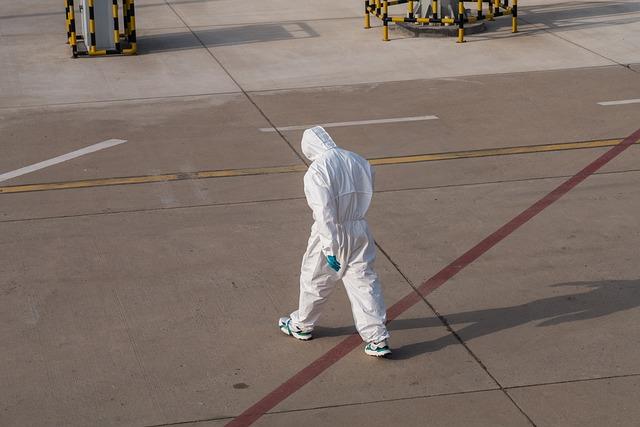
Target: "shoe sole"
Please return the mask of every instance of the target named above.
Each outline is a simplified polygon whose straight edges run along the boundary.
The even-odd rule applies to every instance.
[[[313,339],[311,335],[302,335],[290,330],[285,326],[287,325],[281,325],[280,323],[279,327],[281,331],[282,332],[286,335],[291,336],[299,340],[305,341]]]
[[[377,357],[384,357],[390,355],[392,352],[390,350],[386,350],[381,352],[376,352],[368,350],[365,350],[365,353],[370,356]]]

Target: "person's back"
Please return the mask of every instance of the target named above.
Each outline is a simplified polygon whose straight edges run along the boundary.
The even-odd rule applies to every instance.
[[[349,221],[360,220],[364,219],[370,205],[373,193],[373,171],[367,160],[355,153],[339,148],[335,148],[328,151],[313,163],[309,172],[322,174],[329,185],[332,193],[337,200],[337,222],[342,223]]]

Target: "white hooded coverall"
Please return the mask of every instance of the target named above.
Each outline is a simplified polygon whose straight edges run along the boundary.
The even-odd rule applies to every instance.
[[[304,188],[307,201],[313,212],[314,222],[301,266],[299,308],[291,314],[292,325],[304,332],[310,332],[321,315],[322,308],[338,280],[342,279],[349,298],[356,327],[363,340],[367,342],[379,342],[389,337],[386,326],[386,311],[378,277],[373,268],[375,257],[375,245],[365,217],[373,194],[373,170],[369,163],[359,155],[339,148],[322,127],[317,126],[304,132],[302,140],[302,152],[312,163],[304,177]],[[336,257],[341,266],[338,273],[329,267],[326,257],[332,255]]]

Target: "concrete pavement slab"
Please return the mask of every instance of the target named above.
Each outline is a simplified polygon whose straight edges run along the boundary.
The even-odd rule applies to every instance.
[[[52,39],[58,37],[58,42],[64,43],[65,31],[64,14],[65,16],[64,2],[45,0],[41,1],[28,0],[17,2],[4,2],[0,6],[0,36],[12,35],[17,36],[31,35],[35,34]],[[184,28],[184,24],[165,2],[154,0],[139,0],[135,2],[136,13],[136,30]],[[76,0],[76,16],[80,17],[79,4]]]
[[[92,343],[92,337],[103,337],[113,327],[110,318],[120,318],[120,330],[128,336],[127,351],[137,356],[125,367],[146,383],[142,392],[128,379],[111,378],[115,387],[130,396],[128,405],[142,408],[149,399],[154,402],[153,414],[165,422],[233,416],[316,358],[354,329],[344,291],[338,290],[330,302],[317,339],[305,344],[281,335],[275,325],[276,319],[294,309],[298,300],[297,280],[299,263],[311,221],[307,206],[300,201],[110,215],[3,224],[2,252],[12,254],[0,267],[8,281],[2,286],[5,293],[16,287],[32,297],[32,309],[6,324],[18,323],[33,332],[48,334],[48,341],[33,343],[25,333],[12,341],[17,354],[34,346],[44,360],[65,360],[51,386],[66,405],[51,405],[68,416],[68,424],[82,424],[82,419],[73,417],[76,390],[68,390],[67,382],[78,368],[84,378],[94,378],[93,372],[107,372],[112,350],[120,346]],[[390,374],[400,375],[402,365],[417,366],[428,356],[434,366],[449,366],[453,382],[430,370],[440,386],[422,383],[429,390],[487,389],[491,382],[461,346],[452,341],[446,352],[400,360]],[[385,297],[391,302],[411,290],[389,262],[381,256],[377,267],[385,287]],[[22,386],[13,393],[27,397],[30,385],[39,378],[28,376],[27,360],[11,359],[14,370],[24,372]],[[116,406],[105,413],[105,425],[120,420],[125,424],[136,420]],[[360,352],[351,359],[367,378],[366,371],[377,370],[372,361]],[[31,418],[38,424],[39,415],[22,412],[27,406],[17,405],[11,419]],[[448,334],[434,321],[423,333],[442,339]],[[80,310],[60,308],[59,300],[82,304]],[[413,317],[432,318],[425,307],[416,307]],[[387,393],[407,395],[402,382]],[[76,344],[64,348],[51,344],[69,340]],[[51,315],[33,320],[33,310]],[[103,358],[81,356],[84,349]],[[87,407],[82,414],[95,414],[96,409]],[[374,392],[361,389],[359,399]],[[274,364],[273,360],[288,360],[285,364]],[[413,395],[419,395],[419,380]]]
[[[581,2],[550,3],[519,7],[519,13],[524,22],[535,24],[539,24],[549,32],[576,45],[622,64],[627,64],[640,61],[640,43],[635,35],[640,29],[640,5],[634,1],[623,1],[603,2],[589,1]]]
[[[463,159],[410,164],[382,165],[376,166],[376,188],[378,192],[412,189],[445,187],[455,187],[469,185],[490,185],[502,182],[537,180],[549,178],[568,178],[611,148],[600,148],[598,149],[576,150],[560,152]],[[638,162],[640,158],[640,146],[635,145],[627,149],[625,154],[616,158],[602,168],[597,174],[615,174],[638,170]]]
[[[168,3],[162,0],[135,0],[136,16],[136,29],[144,31],[146,30],[181,29],[186,28],[183,21],[175,13]],[[145,44],[140,41],[140,48]]]
[[[403,192],[392,192],[377,194],[376,199],[369,212],[369,218],[376,240],[414,284],[419,285],[426,279],[440,270],[548,192],[560,181],[551,179],[539,182],[491,184],[470,188],[462,187],[435,188]],[[460,289],[448,284],[444,289],[453,288],[453,292],[458,294]]]
[[[628,426],[635,426],[640,416],[640,409],[636,403],[640,381],[638,376],[622,378],[615,378],[528,387],[509,390],[509,393],[514,399],[532,418],[538,426],[600,426],[605,425]]]
[[[604,100],[629,98],[640,86],[640,75],[621,66],[599,68],[440,79],[282,91],[251,93],[251,97],[278,127],[435,115],[437,120],[336,127],[327,129],[339,145],[357,152],[368,158],[538,144],[624,137],[636,130],[640,117],[640,104],[604,108],[596,103]],[[297,150],[303,130],[282,132]]]
[[[256,426],[343,425],[353,424],[355,420],[366,420],[366,425],[379,426],[397,425],[410,426],[422,426],[426,424],[430,426],[483,426],[492,427],[498,425],[521,426],[531,425],[501,391],[485,391],[454,395],[414,398],[353,405],[348,405],[300,411],[269,413],[257,421]],[[223,427],[229,420],[210,420],[181,424],[190,427]],[[453,412],[450,408],[457,408]]]
[[[407,426],[481,426],[530,426],[529,422],[500,390],[458,395],[411,399],[363,404],[275,414],[268,414],[256,423],[256,426],[340,425],[365,423],[372,426],[402,425]]]
[[[363,16],[363,3],[351,1],[347,2],[339,0],[328,0],[321,3],[299,2],[292,3],[286,0],[272,0],[268,2],[257,0],[248,0],[243,2],[241,8],[234,0],[198,1],[185,1],[175,0],[170,2],[175,11],[179,14],[190,27],[197,27],[217,25],[240,25],[285,22],[354,18]]]
[[[499,29],[495,37],[487,41],[457,45],[448,39],[427,39],[419,38],[398,39],[386,44],[380,40],[380,29],[363,30],[361,18],[350,20],[335,20],[308,22],[309,27],[319,36],[307,38],[271,41],[267,40],[261,43],[215,46],[210,48],[244,89],[250,91],[324,86],[387,81],[409,80],[495,73],[516,72],[612,65],[612,62],[575,46],[550,34],[540,33],[529,33],[534,27],[523,26],[521,34],[503,38]]]
[[[12,107],[144,98],[237,92],[238,88],[223,70],[204,49],[193,49],[174,52],[158,52],[154,54],[120,57],[70,59],[70,48],[64,42],[64,38],[41,37],[36,35],[0,36],[0,72],[4,77],[0,82],[0,107]],[[51,69],[56,69],[56,85],[50,82]],[[163,33],[181,31],[162,29]],[[148,33],[141,32],[140,37]]]
[[[58,2],[54,0],[26,0],[18,2],[2,2],[0,5],[0,36],[33,34],[36,30],[40,34],[50,34],[55,33],[61,36],[60,41],[65,43],[65,17],[64,2]]]
[[[390,359],[374,359],[364,355],[362,348],[356,349],[276,407],[273,411],[283,411],[327,407],[442,394],[494,389],[499,388],[473,358],[443,326],[441,322],[425,304],[421,303],[403,313],[398,319],[388,324],[391,337],[389,342],[394,352]],[[385,298],[389,306],[407,294],[411,289],[384,283]],[[336,328],[318,328],[318,336],[345,336],[352,330],[348,323]],[[424,347],[418,348],[413,345],[422,342],[445,342],[449,345],[438,348]],[[286,377],[281,378],[282,383],[296,372],[292,372]],[[378,259],[383,258],[379,252]]]
[[[634,215],[637,172],[623,175],[604,175],[591,178],[470,266],[429,297],[502,385],[511,386],[635,373],[635,341],[629,341],[629,336],[637,336],[638,296],[637,271],[626,248],[635,239],[638,222]],[[380,231],[376,238],[398,265],[418,284],[423,278],[425,266],[418,255],[446,263],[472,245],[452,251],[452,247],[488,227],[491,231],[498,228],[491,225],[508,210],[512,212],[506,220],[520,212],[524,198],[531,204],[553,187],[552,183],[527,183],[526,187],[514,184],[496,186],[493,191],[483,188],[466,197],[465,210],[438,212],[436,206],[448,203],[431,191],[431,206],[421,197],[401,209],[405,212],[404,221],[413,223],[412,215],[422,215],[425,235],[443,223],[452,237],[440,242],[433,234],[421,244],[421,234],[414,225],[407,232],[413,236],[413,244],[400,237],[405,233],[389,219],[400,215],[388,210],[380,217],[374,207],[374,223]],[[460,218],[456,225],[438,219],[447,214],[449,218]],[[455,200],[455,190],[448,189],[447,201]],[[386,193],[390,198],[397,197],[396,193]],[[498,196],[501,202],[491,201]],[[386,233],[395,239],[385,238]]]
[[[156,414],[158,409],[149,391],[144,370],[140,368],[137,350],[132,344],[126,321],[122,316],[121,306],[114,289],[87,283],[77,277],[82,275],[83,264],[71,265],[60,261],[68,251],[62,239],[43,245],[34,259],[22,251],[39,240],[36,234],[13,235],[9,228],[2,226],[2,246],[3,259],[0,263],[1,285],[0,335],[3,342],[3,350],[0,355],[3,383],[0,389],[0,424],[7,426],[30,425],[139,425],[160,422]],[[52,266],[64,264],[56,271],[50,270]],[[30,268],[35,264],[40,265],[35,269]]]
[[[206,206],[297,198],[303,200],[302,174],[279,174],[226,178],[221,178],[132,185],[126,185],[81,189],[8,194],[2,194],[0,206],[0,221],[30,219],[65,216],[94,215],[135,211],[169,209],[193,206]]]
[[[401,165],[382,165],[376,167],[376,187],[379,192],[425,188],[452,187],[480,185],[491,185],[503,182],[542,180],[557,177],[568,177],[588,164],[608,149],[595,149],[557,153],[546,153],[488,158],[466,159],[450,161],[420,163]],[[637,164],[640,154],[640,147],[632,147],[633,152],[619,161],[604,168],[602,173],[614,173],[638,169]]]
[[[242,94],[224,95],[108,103],[97,103],[38,109],[0,110],[2,132],[9,136],[4,155],[0,160],[0,170],[6,172],[67,153],[112,138],[126,139],[127,143],[81,157],[5,182],[9,184],[61,181],[105,177],[121,177],[163,173],[303,164],[287,144],[276,134],[260,133],[257,129],[269,123]]]
[[[172,209],[181,207],[230,204],[285,199],[304,198],[302,187],[302,173],[282,174],[219,178],[77,189],[9,194],[1,194],[3,202],[0,208],[0,222],[63,216],[92,215],[96,214],[145,210]],[[534,180],[552,177],[567,176],[566,170],[576,171],[607,150],[597,149],[486,158],[466,159],[420,163],[376,166],[376,191],[380,192],[443,187],[457,187],[479,185],[489,185],[501,182]],[[630,147],[625,154],[603,168],[603,173],[619,173],[636,169],[640,147]]]
[[[302,173],[294,173],[180,181],[67,190],[6,194],[0,196],[4,201],[0,207],[0,221],[10,221],[65,216],[90,215],[106,213],[179,208],[191,206],[218,205],[273,200],[304,198],[302,190]],[[536,180],[552,177],[566,176],[582,167],[608,149],[597,149],[486,158],[467,159],[409,164],[376,166],[376,191],[380,192],[419,189],[490,185],[500,182]],[[603,168],[602,173],[620,173],[636,169],[640,147],[630,147],[626,153]]]
[[[133,329],[136,343],[140,340],[144,344],[136,344],[139,352],[144,352],[153,368],[148,368],[147,362],[142,364],[147,373],[151,371],[156,374],[150,374],[152,389],[160,389],[164,398],[189,395],[194,397],[198,395],[198,390],[211,390],[212,383],[205,382],[202,389],[185,391],[185,387],[197,384],[195,373],[207,370],[207,362],[200,359],[201,355],[215,350],[208,347],[209,339],[214,342],[232,342],[234,321],[248,321],[234,313],[236,308],[229,306],[223,310],[216,301],[227,301],[224,279],[220,282],[215,279],[222,287],[214,286],[218,291],[219,299],[209,301],[206,297],[206,289],[210,286],[206,266],[223,247],[225,251],[235,247],[244,248],[242,258],[258,260],[257,270],[250,269],[246,278],[237,282],[243,296],[238,299],[245,302],[264,300],[265,296],[250,292],[248,288],[255,289],[254,282],[256,277],[265,275],[265,271],[269,269],[264,258],[256,257],[246,252],[246,245],[238,244],[238,237],[248,233],[252,236],[259,235],[267,241],[272,241],[277,236],[271,233],[263,234],[266,225],[271,224],[272,220],[257,220],[244,209],[232,213],[226,208],[222,208],[227,211],[218,216],[207,210],[206,220],[198,213],[179,217],[179,230],[175,231],[175,219],[166,218],[159,221],[151,220],[144,214],[130,214],[130,218],[123,222],[121,216],[117,220],[115,215],[110,219],[84,219],[78,228],[78,222],[70,222],[65,226],[59,227],[64,220],[58,220],[58,227],[50,227],[44,224],[32,223],[27,230],[22,225],[4,236],[22,236],[20,240],[9,238],[9,242],[24,242],[24,246],[18,243],[18,251],[13,248],[9,249],[21,262],[25,271],[30,272],[26,276],[18,271],[14,271],[21,279],[28,283],[50,269],[50,264],[40,265],[24,261],[30,259],[20,253],[34,248],[24,239],[26,235],[38,236],[38,239],[48,243],[37,253],[31,253],[32,259],[56,259],[55,254],[63,250],[67,253],[60,267],[63,271],[67,266],[76,265],[88,266],[81,270],[75,269],[60,277],[63,281],[58,282],[57,275],[52,275],[62,287],[74,277],[73,283],[80,279],[84,283],[97,283],[100,289],[114,286],[123,303],[129,327]],[[398,336],[404,344],[398,350],[398,354],[410,354],[414,352],[421,354],[427,354],[437,348],[439,342],[445,348],[450,346],[445,338],[427,337],[426,344],[420,341],[422,335],[436,333],[431,327],[425,328],[424,319],[420,314],[408,313],[408,318],[399,319],[400,329],[394,331],[394,336]],[[349,317],[344,298],[337,294],[332,303],[336,304],[330,312],[324,331],[325,339],[315,342],[323,347],[331,341],[338,339],[331,331],[343,330],[344,326],[349,324]],[[177,411],[177,415],[191,419],[221,415],[202,399],[191,400],[184,412]],[[248,380],[258,373],[251,368],[245,373],[243,364],[242,372],[232,375],[222,381],[239,381],[232,384],[252,384],[249,388],[235,388],[240,391],[250,390],[254,384]],[[216,232],[217,227],[228,228],[223,219],[228,216],[233,217],[236,224],[243,224],[243,228],[233,227],[239,231],[224,238],[224,233]],[[211,315],[220,311],[221,316],[229,321],[226,332],[205,326],[217,321]],[[294,205],[289,203],[275,209],[270,205],[270,215],[282,218],[292,214],[291,209]],[[295,295],[278,296],[280,291],[270,286],[269,291],[274,300],[290,304],[295,301]],[[166,373],[171,366],[178,366],[179,362],[191,368],[183,377],[181,371],[166,379]],[[383,262],[380,267],[385,277],[385,283],[391,283],[391,289],[395,289],[393,275],[389,265]],[[124,243],[115,230],[122,229],[123,225],[134,233],[130,237],[136,244]],[[228,277],[233,282],[236,277],[233,265],[217,271],[215,277]],[[86,251],[87,245],[83,243],[89,230],[98,230],[98,234],[91,232],[96,246],[94,250]],[[154,247],[154,265],[164,265],[160,272],[149,264],[150,259],[139,251],[148,251]],[[319,388],[326,387],[334,384],[338,375],[331,374],[318,383]],[[163,350],[184,348],[195,349],[193,354],[170,352],[159,358]],[[72,239],[55,239],[56,235],[62,235],[69,226],[73,226],[74,232]],[[170,229],[161,223],[174,224],[170,235],[157,234],[157,229]],[[223,356],[225,366],[232,360],[243,360],[233,351],[227,360],[227,354]],[[356,360],[354,352],[351,370],[363,369],[360,360]],[[276,282],[281,281],[294,280],[295,269],[286,274],[289,280],[283,276],[279,281],[276,275]],[[249,323],[257,325],[258,331],[267,325],[262,325],[263,320],[249,319]],[[178,390],[168,385],[158,385],[161,371],[164,382],[177,384]],[[168,301],[172,301],[169,317],[163,317],[161,312],[166,310]],[[376,233],[384,248],[385,242],[379,238],[381,227],[372,221]],[[241,400],[238,405],[248,405],[255,396],[253,392],[249,398]],[[298,354],[293,360],[310,361],[306,352],[306,356]],[[74,295],[75,290],[68,288],[61,293],[67,296]],[[478,307],[478,301],[485,301],[481,296],[475,295],[474,307]],[[119,254],[106,260],[99,253]],[[100,277],[109,270],[109,282],[104,282]],[[457,302],[460,295],[457,291],[448,298]],[[431,365],[438,365],[434,355],[429,354]],[[409,204],[391,200],[393,205],[402,205],[406,208]],[[217,240],[212,241],[204,237],[197,236],[215,235]],[[180,265],[179,269],[172,268],[174,258]],[[284,253],[283,258],[295,257],[294,253]],[[195,309],[193,317],[181,317]],[[415,203],[415,192],[407,199]],[[217,224],[211,231],[204,231],[212,224]],[[260,392],[270,391],[268,387],[260,387]],[[422,261],[422,269],[428,270],[429,266]],[[500,320],[511,318],[510,316],[497,316]],[[396,378],[405,377],[405,373],[397,373]],[[382,211],[389,212],[391,205],[387,205]],[[216,330],[210,338],[205,338],[212,330]],[[77,356],[65,354],[77,362]],[[429,387],[434,387],[441,381],[434,381]],[[293,217],[303,218],[303,211]],[[422,319],[423,324],[417,325],[416,319]],[[590,327],[589,337],[593,335],[594,328]],[[227,252],[226,259],[235,258]],[[215,390],[219,389],[220,385],[214,382]],[[197,410],[193,409],[204,406],[208,409]],[[484,200],[489,199],[490,193],[484,195]],[[283,307],[272,311],[277,312],[287,308]],[[314,352],[321,349],[317,346],[312,348]],[[207,395],[207,391],[201,391],[199,395]],[[137,283],[135,287],[130,286],[131,281]],[[36,304],[37,311],[44,308]],[[58,246],[50,244],[58,240]],[[278,213],[283,208],[289,213],[282,212]],[[298,230],[298,234],[303,234],[304,230]],[[188,253],[188,259],[181,258]],[[84,248],[81,252],[74,248]],[[287,346],[283,346],[283,351],[287,351]],[[431,377],[439,377],[434,372]],[[296,211],[305,208],[301,205]],[[181,283],[179,289],[174,285]],[[254,367],[255,362],[247,364]],[[375,204],[379,205],[380,196]],[[137,215],[141,218],[132,220]],[[277,248],[282,246],[276,242]],[[630,295],[624,294],[628,300]],[[236,295],[228,300],[236,299]],[[438,353],[445,354],[441,349]],[[452,201],[456,198],[450,195]],[[117,264],[117,270],[112,269]],[[475,339],[470,342],[475,345]],[[220,372],[217,367],[214,372]],[[239,375],[241,380],[235,380]],[[196,312],[207,313],[200,315]],[[361,383],[358,390],[363,388]],[[220,361],[219,356],[214,359]],[[161,330],[165,335],[159,334]],[[118,271],[114,276],[113,271]],[[169,412],[174,413],[173,408]],[[166,325],[163,330],[162,324]],[[279,351],[273,350],[274,354]],[[303,242],[297,244],[302,246]],[[188,290],[184,287],[186,283]],[[82,313],[77,314],[82,317]]]
[[[265,336],[279,337],[275,324],[278,316],[286,313],[297,297],[284,291],[283,283],[295,284],[298,261],[283,269],[278,265],[277,274],[269,278],[265,268],[272,270],[275,265],[257,253],[273,251],[255,243],[254,237],[272,220],[245,207],[241,207],[231,216],[242,221],[231,226],[236,230],[229,234],[228,224],[221,220],[231,212],[225,207],[216,215],[199,209],[177,214],[135,214],[131,217],[115,216],[92,217],[80,222],[60,220],[30,224],[25,230],[3,224],[3,253],[9,252],[25,266],[23,271],[5,258],[1,269],[14,285],[26,287],[40,298],[44,291],[35,284],[58,290],[61,299],[76,301],[78,289],[70,283],[82,283],[87,289],[98,289],[122,303],[122,313],[142,370],[148,381],[146,393],[135,393],[140,396],[152,395],[161,405],[161,422],[234,414],[249,402],[241,398],[248,391],[232,385],[245,383],[261,392],[256,381],[272,363],[246,364],[245,356],[250,353],[261,360],[269,342],[277,346],[272,357],[282,358],[279,341],[265,340]],[[79,323],[87,313],[58,311],[55,304],[49,307],[45,300],[35,308],[40,311],[50,310],[58,314],[57,322],[38,322],[35,328],[51,328],[56,339],[62,340],[70,330],[58,319],[64,315]],[[105,325],[94,326],[87,321],[80,337],[87,341],[93,336],[100,336]],[[28,263],[27,247],[20,244],[38,239],[43,238],[43,243]],[[292,253],[299,260],[305,237],[301,234],[298,242],[289,242]],[[63,353],[71,362],[84,363],[70,349]],[[48,360],[54,349],[45,344],[38,346]],[[72,403],[70,392],[61,387],[61,399]],[[248,335],[241,325],[255,325],[254,336]],[[238,276],[233,265],[242,264],[247,274]],[[72,377],[71,367],[60,372],[60,378]],[[129,380],[117,384],[122,391],[131,388]],[[319,341],[304,348],[312,355]],[[100,361],[109,361],[108,348],[97,365],[104,368]],[[73,415],[73,408],[59,407],[60,412]],[[249,258],[252,246],[256,252],[257,264]],[[36,413],[31,415],[37,425],[44,422]],[[18,348],[32,345],[28,341],[14,343]],[[282,234],[275,226],[269,239]],[[111,417],[125,417],[123,411],[114,411]],[[37,379],[22,377],[25,385]],[[264,317],[270,320],[257,322],[255,316]],[[88,249],[86,238],[95,241]],[[240,234],[249,240],[240,244]],[[103,310],[117,305],[113,300]],[[138,404],[135,395],[128,404]],[[245,346],[234,344],[240,337]],[[125,224],[131,221],[136,224],[131,228]],[[287,306],[272,306],[277,301]],[[59,273],[49,271],[54,265]],[[161,227],[154,230],[153,223]],[[41,264],[40,259],[50,260]]]

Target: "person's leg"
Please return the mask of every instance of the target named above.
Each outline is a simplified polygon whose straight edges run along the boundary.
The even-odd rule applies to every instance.
[[[384,302],[380,283],[372,265],[374,255],[369,261],[365,260],[358,260],[349,265],[346,270],[342,279],[350,301],[356,328],[364,341],[378,343],[387,339],[389,334],[385,325],[386,321],[386,308]],[[365,251],[369,253],[372,251]]]
[[[312,235],[309,240],[307,250],[304,256],[301,268],[300,285],[299,308],[291,314],[291,325],[300,331],[306,332],[310,332],[321,315],[322,308],[334,288],[337,277],[336,273],[328,266],[321,249],[320,238],[316,235]]]

